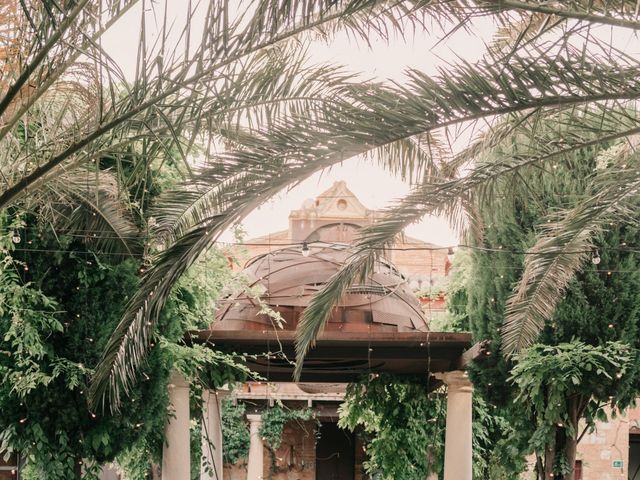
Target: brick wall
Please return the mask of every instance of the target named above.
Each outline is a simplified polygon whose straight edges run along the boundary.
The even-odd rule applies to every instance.
[[[316,480],[315,473],[315,420],[306,422],[291,422],[284,427],[282,443],[274,457],[268,448],[264,447],[263,479],[268,480]],[[247,480],[246,462],[240,462],[234,465],[225,465],[224,474],[224,480]]]
[[[583,480],[614,480],[627,479],[629,443],[629,423],[627,415],[605,422],[597,422],[595,430],[585,435],[579,444],[578,449],[577,459],[582,460],[583,470]],[[617,468],[613,466],[613,461],[623,461],[623,468]]]
[[[629,456],[629,425],[640,419],[640,409],[635,408],[629,410],[625,415],[612,419],[607,422],[597,422],[594,431],[586,433],[578,445],[577,454],[577,460],[582,461],[582,480],[628,480]],[[529,471],[522,475],[521,479],[528,479],[535,478],[532,473],[535,460],[532,456],[529,460]],[[615,461],[622,461],[622,467],[614,467]],[[582,433],[584,425],[579,429]]]

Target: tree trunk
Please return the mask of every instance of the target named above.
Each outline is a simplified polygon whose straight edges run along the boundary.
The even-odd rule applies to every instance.
[[[577,445],[577,435],[581,413],[581,397],[576,396],[568,399],[568,413],[570,425],[556,427],[555,441],[552,445],[548,445],[545,451],[544,468],[544,480],[575,480],[575,465]],[[557,452],[562,452],[565,458],[566,463],[569,468],[568,472],[564,474],[554,474],[553,469]],[[567,435],[569,427],[575,432],[574,436]]]
[[[546,446],[544,454],[544,480],[555,480],[555,477],[553,471],[555,460],[555,449],[556,443],[554,443]],[[557,440],[557,433],[556,435],[556,442]]]
[[[579,413],[578,398],[574,397],[569,400],[569,414],[571,425],[575,433],[574,437],[566,436],[564,450],[567,462],[570,468],[570,472],[564,476],[564,480],[575,480],[575,465],[577,445],[577,434],[579,426]]]
[[[545,473],[544,468],[544,464],[543,459],[540,455],[536,455],[536,461],[535,468],[536,476],[536,480],[544,480]]]
[[[152,480],[161,480],[161,469],[159,465],[157,464],[152,464],[151,469],[151,474]]]

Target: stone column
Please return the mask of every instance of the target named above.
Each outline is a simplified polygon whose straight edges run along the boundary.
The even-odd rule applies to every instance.
[[[169,387],[169,398],[172,415],[169,419],[165,431],[165,440],[163,448],[162,469],[162,480],[184,480],[190,477],[190,426],[189,403],[189,386],[186,380],[175,370],[171,375]]]
[[[223,480],[223,446],[222,423],[222,402],[229,392],[226,390],[204,390],[203,395],[202,443],[202,459],[200,480]]]
[[[247,480],[263,480],[263,461],[264,451],[263,440],[259,433],[259,430],[262,423],[262,419],[260,414],[248,414],[247,418],[250,423],[250,443],[247,474]]]
[[[465,371],[452,371],[435,375],[437,378],[445,382],[448,388],[445,443],[444,480],[472,480],[472,394],[473,388]]]

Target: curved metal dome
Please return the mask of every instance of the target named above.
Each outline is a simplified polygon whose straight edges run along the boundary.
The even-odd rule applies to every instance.
[[[260,300],[281,316],[283,321],[281,327],[285,330],[295,330],[302,314],[312,298],[343,265],[351,253],[350,247],[341,245],[310,244],[309,256],[303,256],[301,247],[289,247],[253,258],[246,265],[244,271],[248,278],[250,286],[263,290]],[[402,274],[391,264],[385,261],[378,261],[375,266],[373,274],[363,283],[354,283],[338,305],[324,331],[361,332],[428,332],[428,326],[418,300],[411,290]],[[211,327],[212,331],[264,330],[273,328],[277,321],[262,311],[256,301],[242,292],[231,296],[224,300],[216,316],[216,321]]]

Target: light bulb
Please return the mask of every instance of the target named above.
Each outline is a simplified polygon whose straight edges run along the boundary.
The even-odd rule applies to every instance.
[[[19,233],[17,232],[13,232],[12,235],[12,239],[13,243],[20,243],[21,239],[21,237]]]
[[[310,253],[310,250],[307,243],[305,242],[303,242],[301,252],[304,257],[308,257]]]
[[[455,253],[453,248],[451,247],[449,247],[447,253],[447,259],[449,263],[452,263],[454,258]]]
[[[596,265],[600,264],[601,260],[601,259],[597,251],[596,251],[593,253],[592,260],[591,260],[594,265]]]

